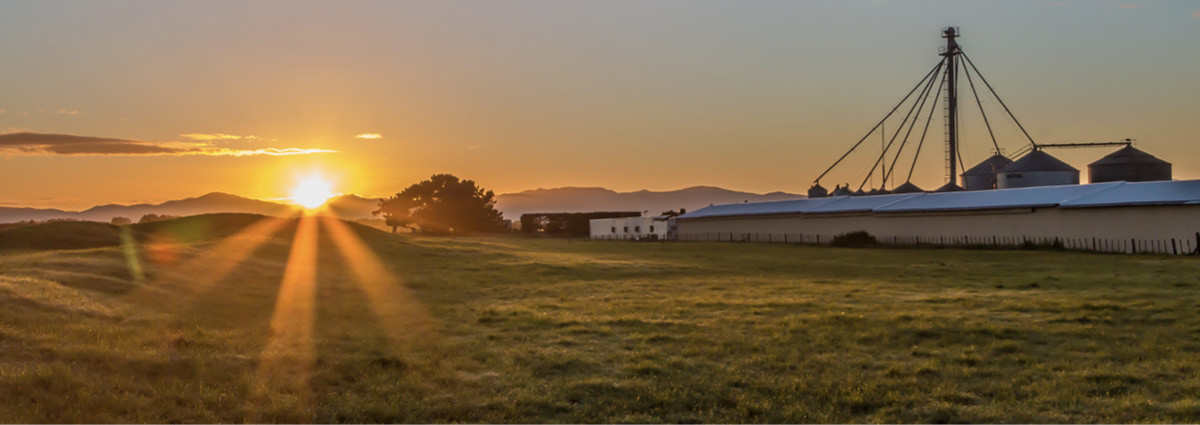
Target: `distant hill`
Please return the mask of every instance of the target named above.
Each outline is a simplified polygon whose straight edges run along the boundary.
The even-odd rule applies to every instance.
[[[293,216],[298,210],[295,206],[284,204],[247,198],[225,193],[214,192],[198,197],[169,201],[157,204],[118,205],[114,204],[97,206],[81,211],[66,211],[54,209],[16,208],[0,208],[0,223],[34,220],[39,221],[53,219],[71,219],[106,222],[115,217],[124,217],[136,222],[145,214],[152,214],[186,216],[210,213],[245,213],[278,216]]]
[[[497,206],[507,218],[517,220],[521,214],[533,212],[643,211],[656,215],[662,211],[684,208],[690,211],[713,204],[799,199],[805,196],[781,192],[762,194],[734,191],[710,186],[697,186],[673,191],[651,191],[619,192],[603,188],[587,188],[571,187],[531,190],[515,193],[497,195]],[[159,204],[109,205],[96,206],[82,211],[67,211],[55,209],[0,207],[0,223],[35,220],[72,219],[107,222],[114,217],[124,217],[136,221],[147,214],[186,216],[215,213],[245,213],[284,217],[292,216],[298,213],[298,208],[290,204],[252,199],[226,193],[214,192],[202,196],[164,202]],[[330,198],[325,214],[349,220],[372,218],[372,212],[378,208],[379,199],[348,194]]]
[[[735,191],[712,186],[696,186],[672,191],[649,191],[619,192],[603,188],[568,187],[551,189],[537,189],[497,196],[497,208],[501,210],[506,218],[517,220],[523,213],[540,212],[634,211],[647,211],[651,214],[658,214],[664,211],[684,208],[690,211],[713,204],[800,199],[806,196],[782,192],[762,194]]]

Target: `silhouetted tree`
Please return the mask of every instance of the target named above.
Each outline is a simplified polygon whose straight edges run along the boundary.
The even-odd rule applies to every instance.
[[[372,212],[375,216],[383,216],[388,226],[392,227],[394,233],[397,227],[411,228],[415,223],[425,233],[451,233],[496,232],[503,228],[502,214],[495,207],[494,192],[480,188],[472,180],[462,180],[450,174],[435,174],[429,179],[415,184],[392,197],[380,201],[378,210]]]
[[[110,222],[111,224],[120,226],[121,225],[127,225],[132,223],[132,220],[128,218],[124,217],[113,217]]]
[[[143,215],[139,220],[138,223],[147,223],[168,220],[178,218],[180,217],[176,215],[171,215],[163,214],[161,215],[153,213]]]
[[[686,214],[686,209],[682,208],[678,209],[680,210],[671,210],[665,211],[660,214],[661,216],[672,217],[676,217],[681,215]]]

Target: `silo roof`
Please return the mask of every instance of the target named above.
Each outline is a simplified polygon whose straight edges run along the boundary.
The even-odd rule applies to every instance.
[[[1171,165],[1170,163],[1131,146],[1126,146],[1088,165],[1090,166],[1103,165],[1119,165],[1142,164]]]
[[[1000,154],[996,154],[981,162],[977,165],[961,174],[965,176],[974,175],[990,175],[1001,170],[1014,162],[1010,159]]]
[[[916,193],[925,192],[920,187],[910,182],[905,183],[895,188],[892,192],[896,194],[909,193]]]
[[[1079,170],[1051,155],[1041,150],[1034,150],[1006,167],[999,171],[1006,173],[1019,172],[1043,172],[1050,171],[1073,172],[1078,172]]]

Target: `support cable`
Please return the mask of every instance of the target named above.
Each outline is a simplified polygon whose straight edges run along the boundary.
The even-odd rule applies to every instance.
[[[1019,122],[1015,116],[998,95],[992,86],[987,81],[967,55],[960,48],[960,53],[975,72],[979,76],[981,80],[993,95],[999,102],[1004,109],[1017,125],[1030,142],[1034,150],[1037,148],[1037,144]]]
[[[884,150],[884,154],[877,159],[867,176],[856,190],[861,190],[862,188],[870,178],[874,172],[884,160],[886,153],[894,143],[900,132],[904,126],[903,124],[909,120],[917,106],[918,103],[915,98],[913,103],[905,117],[901,120],[901,124],[897,129],[895,133],[891,138]],[[933,80],[928,78],[928,81],[918,98],[924,97],[932,86]],[[941,66],[939,65],[934,67],[934,72]]]
[[[932,97],[936,98],[939,93],[937,94],[930,90],[934,84],[932,78],[925,89],[924,95],[920,99],[920,104],[917,108],[912,120],[909,125],[908,129],[892,161],[888,170],[884,172],[884,181],[885,185],[891,175],[895,170],[895,166],[901,155],[903,150],[906,145],[913,130],[919,121],[919,117],[924,109],[925,104],[927,103],[928,99]],[[936,109],[935,105],[930,107]]]
[[[911,178],[916,166],[923,143],[926,137],[929,126],[931,124],[933,115],[936,111],[938,107],[934,106],[930,108],[923,131],[921,136],[920,141],[914,154],[912,165],[906,179],[906,183],[911,182]],[[944,78],[939,78],[940,81],[938,87],[934,93],[938,93],[934,96],[940,96],[945,80]]]
[[[936,70],[942,66],[942,60],[929,71],[921,81],[917,83],[909,93],[882,119],[875,126],[844,154],[814,180],[814,184],[819,184],[819,180],[827,174],[841,162],[858,147],[881,125],[902,105],[907,101],[909,97],[921,87],[930,76],[934,74]]]
[[[972,80],[969,70],[966,70],[969,72],[963,72],[966,76],[973,95],[976,101],[991,139],[998,155],[1000,153],[1000,149],[983,107]]]

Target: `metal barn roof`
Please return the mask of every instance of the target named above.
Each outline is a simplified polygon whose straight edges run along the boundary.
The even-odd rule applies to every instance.
[[[1111,189],[1066,201],[1059,205],[1064,208],[1105,207],[1147,205],[1200,205],[1200,180],[1182,181],[1126,182],[1121,182]]]
[[[836,202],[832,202],[806,209],[804,213],[808,214],[831,213],[864,212],[868,212],[873,211],[880,207],[915,197],[921,195],[920,193],[909,193],[905,194],[893,194],[857,197],[847,197],[839,198]]]
[[[1118,183],[1102,183],[1104,184],[1047,186],[1023,188],[939,193],[929,193],[919,197],[878,208],[875,212],[905,212],[973,210],[1042,207],[1053,207],[1064,201],[1111,188]]]
[[[978,191],[898,194],[860,197],[836,197],[787,201],[731,204],[710,206],[679,217],[683,219],[728,216],[783,214],[821,214],[859,212],[892,213],[982,210],[996,209],[1057,207],[1070,208],[1105,207],[1145,205],[1200,205],[1200,180],[1126,183],[1115,182],[1081,185],[1066,185]]]

